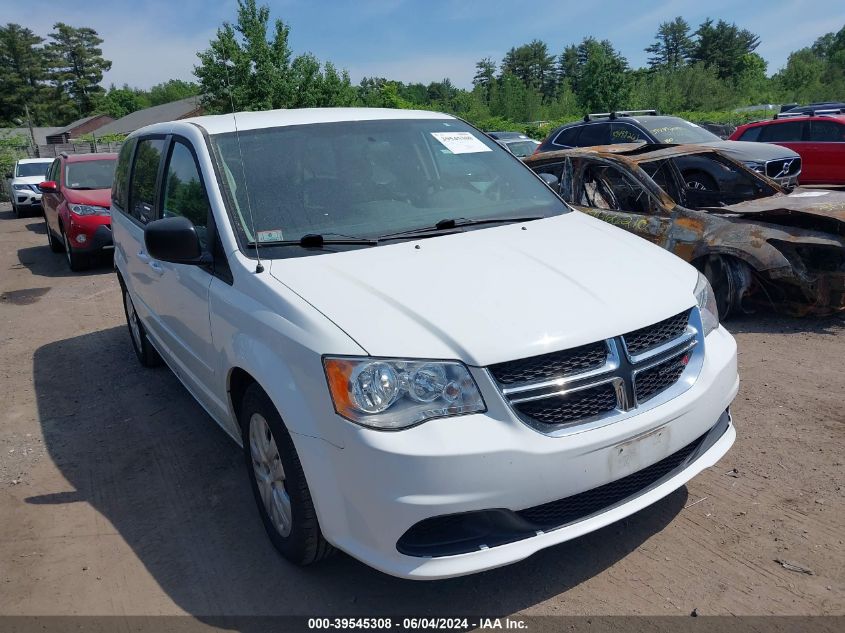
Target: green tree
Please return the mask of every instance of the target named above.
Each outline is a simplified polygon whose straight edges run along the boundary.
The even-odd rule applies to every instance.
[[[83,27],[77,28],[58,21],[53,27],[54,31],[49,34],[50,41],[45,49],[52,79],[57,88],[68,95],[75,104],[79,113],[84,116],[92,111],[97,101],[105,92],[101,84],[103,73],[111,68],[111,62],[103,57],[100,46],[103,41],[94,29]]]
[[[354,106],[357,97],[355,90],[351,83],[348,72],[345,70],[338,74],[336,67],[330,62],[326,62],[324,66],[322,82],[322,92],[318,105],[323,107],[330,106]]]
[[[476,63],[476,72],[473,81],[473,86],[481,89],[481,94],[485,103],[490,103],[490,87],[495,81],[496,72],[497,68],[495,63],[492,58],[487,57]]]
[[[47,75],[46,61],[42,44],[44,40],[29,29],[12,23],[0,27],[0,124],[15,126],[14,119],[25,120],[25,106],[28,106],[32,125],[48,125],[62,122],[57,109],[53,107],[53,92],[46,83]]]
[[[136,111],[152,105],[148,96],[144,91],[132,88],[125,84],[120,88],[116,88],[113,84],[106,93],[99,101],[97,107],[97,112],[109,115],[117,119]]]
[[[652,69],[664,68],[674,70],[687,63],[693,50],[693,43],[690,33],[690,25],[681,17],[676,17],[673,21],[660,23],[654,42],[644,50],[650,54],[648,62]]]
[[[706,65],[715,67],[720,78],[735,78],[742,69],[743,59],[745,55],[753,52],[759,44],[759,37],[746,29],[741,29],[735,24],[720,20],[714,24],[712,19],[707,18],[699,27],[695,33],[697,37],[695,45],[690,56],[691,60],[702,62]]]
[[[148,91],[147,96],[150,105],[153,106],[164,104],[194,96],[199,94],[200,88],[198,84],[176,79],[172,79],[152,86]]]
[[[502,74],[512,74],[521,80],[526,87],[540,93],[545,97],[553,98],[557,81],[554,56],[549,53],[547,44],[539,40],[534,40],[529,43],[518,47],[512,48],[507,52],[501,64]]]

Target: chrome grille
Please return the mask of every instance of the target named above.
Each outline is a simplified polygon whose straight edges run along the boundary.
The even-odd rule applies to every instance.
[[[607,413],[614,410],[617,406],[617,396],[613,385],[609,383],[564,394],[516,404],[515,409],[524,415],[545,424],[565,424]]]
[[[793,158],[787,158],[770,161],[765,164],[765,171],[766,175],[772,178],[781,178],[798,175],[801,170],[801,157],[795,157]]]
[[[685,351],[665,361],[635,373],[634,380],[635,395],[637,403],[643,403],[675,384],[688,364],[690,355],[688,351]]]
[[[488,370],[499,386],[506,401],[522,421],[543,433],[558,436],[614,422],[651,408],[685,391],[697,377],[703,361],[703,340],[700,314],[697,307],[620,336],[567,350],[490,366]]]
[[[561,351],[498,364],[490,366],[489,370],[500,384],[510,385],[573,375],[603,366],[607,360],[608,348],[604,342],[599,342],[567,350]]]
[[[637,356],[662,345],[682,335],[686,329],[689,321],[689,310],[647,327],[625,334],[623,338],[628,352],[631,356]]]

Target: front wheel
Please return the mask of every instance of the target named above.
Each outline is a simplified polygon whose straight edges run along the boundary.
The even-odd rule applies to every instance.
[[[743,301],[752,283],[752,276],[750,267],[742,261],[726,256],[710,255],[704,262],[701,270],[712,286],[721,320],[726,320],[742,308]]]
[[[701,191],[719,191],[719,187],[716,181],[712,177],[705,173],[701,172],[689,172],[683,175],[685,183],[688,188]]]
[[[45,215],[44,219],[49,249],[54,253],[58,253],[62,252],[63,248],[63,243],[56,239],[53,234]]]
[[[303,470],[292,440],[270,398],[256,383],[247,388],[243,399],[240,414],[244,452],[251,486],[265,530],[276,549],[288,560],[298,565],[308,565],[329,556],[334,550],[322,535]]]
[[[84,269],[87,263],[87,259],[85,255],[79,253],[74,251],[68,239],[66,232],[63,229],[62,236],[66,260],[71,271],[77,272]]]
[[[161,358],[148,339],[145,329],[135,309],[134,304],[127,288],[123,287],[123,304],[132,343],[136,356],[141,364],[146,367],[154,367],[161,364]]]

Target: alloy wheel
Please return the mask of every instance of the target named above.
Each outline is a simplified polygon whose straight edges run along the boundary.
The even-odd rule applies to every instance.
[[[256,482],[266,512],[277,531],[284,538],[290,534],[292,526],[291,500],[285,487],[285,473],[275,439],[265,418],[259,413],[253,413],[249,423],[249,449]]]

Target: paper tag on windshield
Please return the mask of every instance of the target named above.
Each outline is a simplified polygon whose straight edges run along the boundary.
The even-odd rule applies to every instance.
[[[275,230],[265,230],[257,232],[257,240],[259,243],[283,241],[283,234],[281,229],[277,229]]]
[[[454,154],[473,153],[492,151],[491,149],[482,143],[479,139],[469,132],[432,132],[431,135]]]

